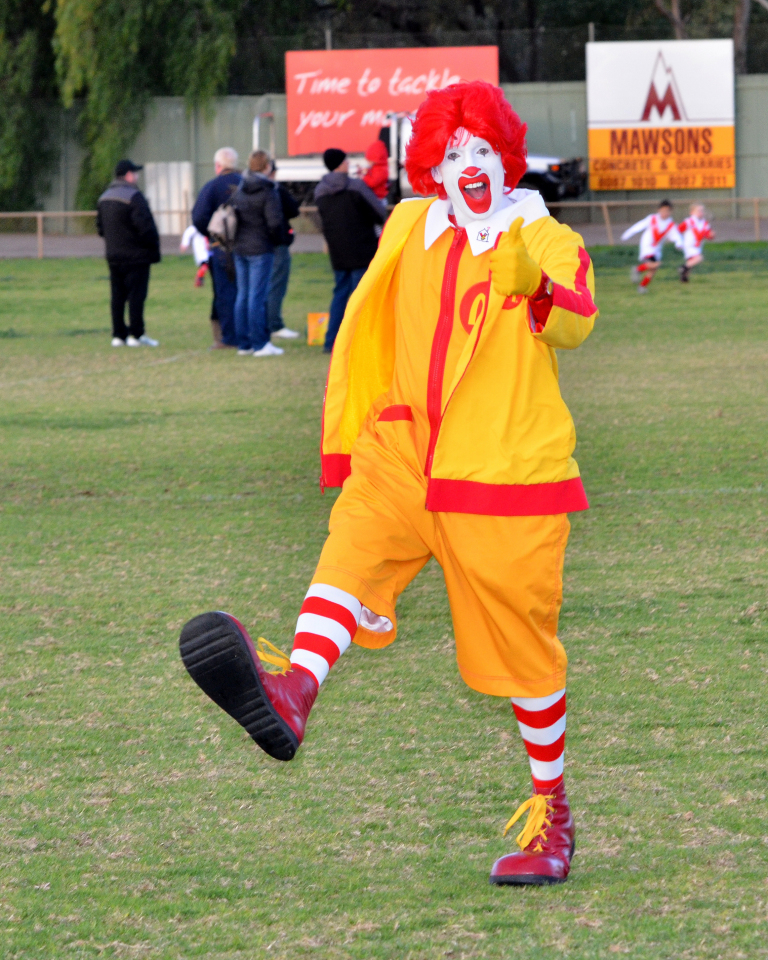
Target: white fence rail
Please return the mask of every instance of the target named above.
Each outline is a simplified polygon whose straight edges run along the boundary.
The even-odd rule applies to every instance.
[[[650,211],[656,208],[656,201],[638,200],[618,201],[572,201],[547,204],[555,217],[565,218],[571,210],[599,210],[605,227],[608,245],[615,246],[614,226],[619,226],[618,222],[611,219],[611,213],[626,210]],[[734,220],[752,220],[754,225],[754,240],[761,241],[761,207],[768,214],[768,198],[726,198],[705,200],[705,206],[713,211],[726,207]],[[58,219],[73,220],[77,218],[95,220],[96,211],[23,211],[19,212],[0,212],[0,220],[34,220],[37,243],[37,259],[43,259],[45,255],[45,221]],[[155,213],[161,235],[180,235],[190,222],[187,195],[182,197],[182,208],[160,210]],[[301,206],[302,213],[317,221],[317,207],[310,205]],[[184,182],[181,176],[176,185],[184,194]],[[172,198],[170,193],[162,199],[167,202]],[[683,205],[678,199],[677,204]]]

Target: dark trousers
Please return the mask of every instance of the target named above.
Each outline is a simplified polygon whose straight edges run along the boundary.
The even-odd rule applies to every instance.
[[[329,319],[324,348],[326,352],[331,352],[340,327],[349,298],[359,283],[367,268],[361,268],[353,270],[342,271],[334,270],[335,284],[329,314]]]
[[[267,325],[270,333],[274,333],[284,328],[284,322],[282,318],[282,303],[287,291],[291,266],[291,258],[289,246],[285,245],[274,246],[274,257],[267,300]]]
[[[145,333],[144,315],[144,304],[147,296],[150,272],[150,264],[129,265],[121,264],[109,264],[111,289],[112,336],[124,340],[129,334],[137,339]],[[125,324],[125,307],[128,302],[129,326]]]
[[[222,341],[229,346],[234,346],[236,342],[234,310],[237,293],[237,284],[229,278],[226,268],[226,254],[215,246],[210,252],[209,265],[213,287],[214,301],[211,315],[211,319],[217,319],[221,328]]]

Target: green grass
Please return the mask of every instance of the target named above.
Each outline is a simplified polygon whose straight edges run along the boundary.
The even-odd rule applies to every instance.
[[[561,356],[563,389],[579,430],[578,456],[593,509],[572,517],[561,634],[570,656],[567,776],[578,829],[576,857],[568,884],[548,889],[490,888],[487,879],[492,860],[511,848],[500,828],[529,790],[526,760],[508,703],[467,690],[455,670],[451,623],[439,569],[430,564],[402,598],[399,642],[381,652],[352,649],[333,670],[314,711],[305,745],[290,765],[271,761],[191,683],[178,660],[177,635],[183,621],[206,608],[226,608],[285,649],[323,540],[334,493],[319,494],[317,449],[325,364],[321,351],[290,343],[284,358],[266,362],[208,351],[207,292],[193,289],[191,260],[168,259],[152,272],[147,329],[162,342],[158,351],[109,348],[106,268],[100,261],[7,263],[0,284],[0,751],[0,957],[55,958],[414,958],[752,958],[768,956],[766,681],[768,522],[766,442],[768,435],[768,245],[733,247],[726,264],[710,245],[707,266],[682,287],[668,263],[645,298],[638,298],[617,251],[595,250],[601,319],[581,350]],[[289,326],[328,303],[331,278],[325,257],[297,255],[286,309]]]

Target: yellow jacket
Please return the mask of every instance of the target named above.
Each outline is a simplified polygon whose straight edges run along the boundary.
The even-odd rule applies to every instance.
[[[497,515],[542,515],[582,510],[588,506],[573,453],[576,438],[573,421],[559,391],[555,348],[575,349],[591,332],[597,313],[593,300],[594,280],[591,262],[579,236],[547,215],[539,217],[521,230],[528,252],[554,283],[553,306],[543,329],[538,333],[526,299],[501,316],[504,298],[491,288],[485,319],[474,326],[461,355],[443,409],[427,479],[427,510]],[[350,452],[375,403],[390,388],[395,360],[395,272],[404,244],[433,201],[419,199],[398,204],[385,227],[376,256],[349,301],[332,356],[325,396],[321,449],[323,486],[340,486],[350,471]]]

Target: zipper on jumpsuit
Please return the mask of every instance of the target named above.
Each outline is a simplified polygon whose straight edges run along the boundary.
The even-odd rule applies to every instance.
[[[430,436],[425,466],[425,477],[430,477],[433,458],[443,413],[442,404],[443,381],[446,358],[454,321],[456,289],[459,263],[468,239],[466,230],[462,228],[456,230],[447,258],[441,290],[440,312],[432,346],[428,376],[427,410],[430,427]]]

